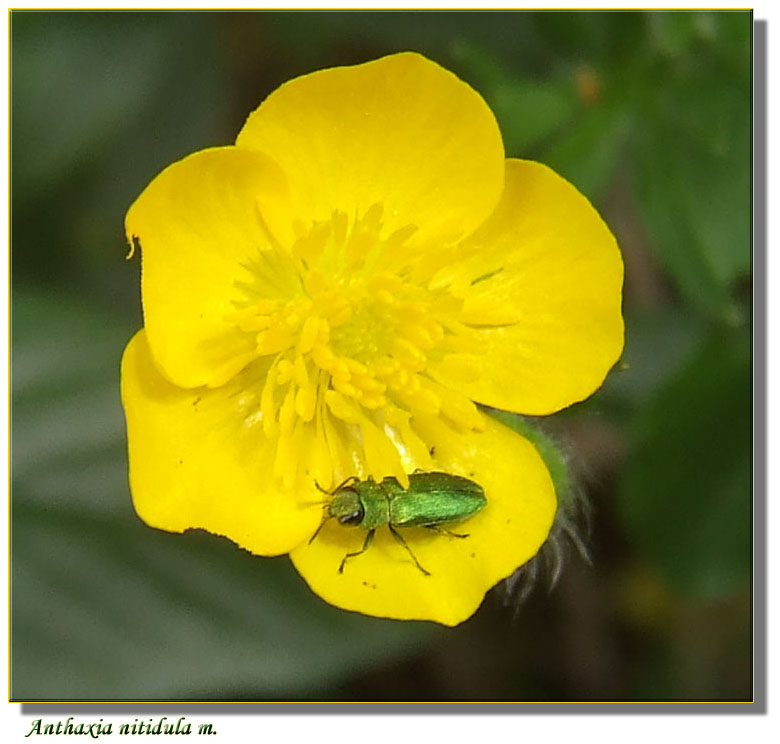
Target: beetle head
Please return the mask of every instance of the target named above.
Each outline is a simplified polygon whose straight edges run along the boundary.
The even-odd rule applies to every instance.
[[[336,518],[340,524],[347,526],[357,526],[362,522],[364,515],[364,507],[357,492],[348,485],[338,491],[334,496],[330,504],[328,509],[330,517]]]

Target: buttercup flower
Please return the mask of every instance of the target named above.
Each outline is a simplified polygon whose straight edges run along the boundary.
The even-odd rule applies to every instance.
[[[154,179],[127,212],[127,240],[141,247],[144,327],[128,344],[122,364],[122,395],[127,419],[131,491],[137,512],[149,525],[174,532],[199,527],[229,538],[259,556],[287,554],[314,592],[339,607],[379,616],[457,624],[473,614],[487,590],[535,555],[548,533],[557,507],[553,484],[537,451],[527,440],[484,414],[475,403],[526,414],[549,414],[585,398],[597,389],[623,349],[622,263],[614,238],[594,209],[577,190],[542,164],[506,158],[496,121],[480,95],[452,74],[416,53],[401,53],[361,65],[318,71],[283,84],[250,115],[233,146],[202,150],[172,165]],[[486,507],[451,531],[469,535],[461,539],[422,527],[399,528],[411,554],[382,525],[369,548],[338,570],[346,554],[360,551],[367,531],[329,520],[310,543],[323,518],[324,494],[352,475],[364,481],[393,477],[406,488],[415,470],[465,476],[485,489]]]

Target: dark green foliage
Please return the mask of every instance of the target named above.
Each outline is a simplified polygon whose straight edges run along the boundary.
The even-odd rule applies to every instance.
[[[684,368],[651,398],[634,422],[631,453],[627,462],[620,510],[630,535],[674,588],[688,595],[705,598],[727,596],[749,584],[751,568],[751,372],[748,342],[740,333],[713,333]]]

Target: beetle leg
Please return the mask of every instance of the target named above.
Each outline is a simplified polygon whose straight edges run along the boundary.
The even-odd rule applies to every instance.
[[[341,563],[338,570],[339,573],[343,573],[344,568],[346,561],[350,558],[355,557],[363,553],[367,550],[371,543],[374,535],[375,530],[371,529],[367,534],[366,538],[362,547],[360,551],[355,552],[346,554]]]
[[[455,533],[443,528],[438,525],[432,524],[434,525],[425,525],[426,528],[433,530],[441,534],[445,534],[451,537],[460,538],[466,538],[470,536],[469,534],[465,534]]]
[[[389,529],[397,541],[405,548],[412,558],[414,562],[417,567],[424,575],[428,576],[432,575],[428,571],[421,566],[414,554],[404,539],[394,528],[392,524],[388,524]]]

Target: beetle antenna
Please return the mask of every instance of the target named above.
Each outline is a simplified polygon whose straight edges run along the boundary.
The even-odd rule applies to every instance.
[[[327,500],[299,502],[302,507],[325,506],[331,503],[332,499]]]
[[[352,482],[357,482],[360,480],[358,476],[352,475],[346,478],[340,483],[331,491],[325,490],[315,479],[314,483],[316,488],[323,493],[329,496],[333,496],[342,489],[348,484]]]
[[[322,529],[326,522],[332,517],[328,516],[323,519],[318,527],[315,532],[309,540],[308,542],[309,546],[314,540]]]

